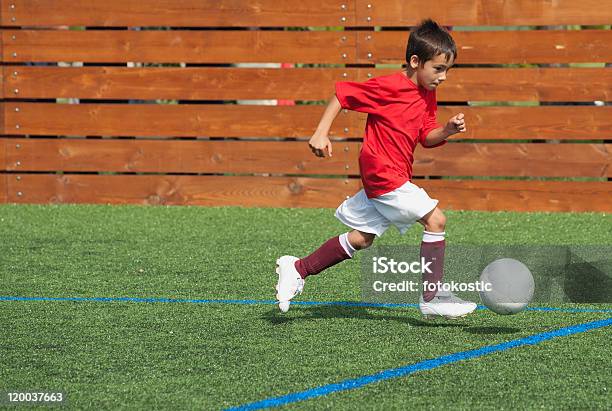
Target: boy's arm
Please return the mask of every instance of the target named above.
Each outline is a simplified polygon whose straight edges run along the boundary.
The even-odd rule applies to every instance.
[[[449,119],[447,123],[444,127],[440,127],[433,130],[426,136],[424,142],[423,141],[425,147],[432,147],[437,145],[441,143],[447,139],[452,135],[458,133],[462,133],[466,131],[465,122],[463,113],[459,113],[459,114]]]
[[[331,158],[332,155],[332,144],[328,136],[332,123],[342,108],[336,95],[334,94],[327,106],[323,115],[315,132],[309,141],[309,146],[314,154],[319,157],[325,157],[325,148]]]

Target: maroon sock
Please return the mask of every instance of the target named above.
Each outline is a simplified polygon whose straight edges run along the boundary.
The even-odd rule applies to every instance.
[[[335,236],[327,241],[310,255],[295,262],[295,267],[303,279],[310,275],[315,275],[328,268],[350,257],[340,243],[339,236]]]
[[[424,258],[426,263],[431,262],[429,266],[431,273],[427,272],[423,273],[422,278],[423,284],[426,280],[429,283],[436,283],[441,280],[442,282],[443,274],[445,247],[445,240],[434,242],[422,242],[420,252],[421,258]],[[425,302],[429,301],[435,297],[437,289],[429,289],[423,291],[423,298]]]

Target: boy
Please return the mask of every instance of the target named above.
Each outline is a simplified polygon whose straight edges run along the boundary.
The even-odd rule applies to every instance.
[[[444,145],[449,136],[466,131],[463,113],[451,118],[443,128],[436,121],[436,89],[446,78],[446,73],[457,57],[456,45],[448,32],[429,18],[411,31],[406,52],[407,69],[395,74],[373,78],[363,83],[351,82],[336,82],[336,92],[326,109],[316,131],[308,143],[312,151],[318,157],[332,156],[332,145],[328,135],[331,124],[342,108],[368,113],[365,136],[359,158],[360,171],[363,189],[340,205],[335,214],[338,219],[353,230],[329,240],[307,257],[301,259],[291,256],[283,256],[277,260],[279,279],[276,287],[280,310],[285,313],[289,307],[289,301],[303,290],[304,279],[353,256],[356,251],[367,248],[392,224],[403,234],[417,221],[425,227],[421,247],[421,257],[430,262],[431,273],[423,274],[423,282],[436,283],[442,280],[445,243],[445,216],[437,207],[438,201],[430,198],[424,190],[411,183],[413,153],[418,142],[427,149]],[[429,288],[421,294],[419,309],[426,318],[442,316],[448,318],[464,317],[476,308],[476,304],[464,301],[450,293]]]

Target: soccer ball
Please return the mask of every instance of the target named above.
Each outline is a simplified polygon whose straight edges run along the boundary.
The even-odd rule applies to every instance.
[[[480,281],[484,284],[489,284],[488,290],[480,291],[480,296],[483,304],[493,312],[504,315],[515,314],[524,310],[531,301],[534,294],[535,285],[533,277],[530,271],[524,264],[517,260],[510,258],[503,258],[494,261],[485,267],[480,277]]]

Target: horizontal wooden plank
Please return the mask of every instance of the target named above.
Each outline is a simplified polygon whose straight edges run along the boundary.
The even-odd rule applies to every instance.
[[[584,212],[588,211],[607,212],[612,211],[612,203],[608,200],[612,194],[612,184],[608,182],[570,182],[548,181],[473,181],[431,180],[422,184],[432,198],[440,199],[440,206],[444,209],[456,209],[494,211],[542,211],[565,212]]]
[[[6,154],[6,145],[11,143],[13,141],[8,139],[0,138],[0,170],[6,170],[9,165],[7,161]]]
[[[420,149],[416,151],[413,174],[417,176],[485,176],[562,177],[612,177],[611,165],[612,161],[612,145],[608,144],[517,144],[483,143],[453,143],[434,149]]]
[[[305,142],[215,141],[174,141],[64,139],[0,139],[0,144],[7,146],[7,165],[5,170],[14,171],[115,172],[202,173],[250,173],[329,175],[355,175],[359,173],[358,156],[360,144],[353,142],[340,142],[333,144],[334,154],[332,158],[318,158],[313,155]],[[416,150],[413,174],[417,176],[528,176],[551,177],[611,177],[612,144],[541,144],[455,143],[434,150],[420,149]]]
[[[276,107],[249,105],[186,105],[136,104],[132,105],[118,104],[64,104],[42,103],[4,103],[6,118],[6,128],[9,133],[36,135],[100,136],[183,137],[303,137],[312,135],[324,110],[323,106],[290,106]],[[341,112],[333,126],[333,135],[344,137],[357,134],[357,128],[350,122],[356,122],[358,118],[355,113]]]
[[[324,111],[324,105],[277,106],[193,104],[69,104],[5,102],[0,104],[0,110],[4,112],[6,134],[18,135],[115,136],[160,137],[215,137],[274,138],[278,137],[309,138],[313,133]],[[451,117],[460,112],[465,114],[467,132],[455,137],[465,139],[561,139],[578,140],[609,139],[612,134],[612,107],[578,106],[514,107],[484,107],[438,106],[438,121],[443,124]],[[362,113],[341,110],[333,124],[330,135],[335,138],[361,138],[364,133],[366,116]]]
[[[186,176],[84,175],[60,175],[25,174],[8,176],[8,203],[88,203],[229,206],[270,207],[336,207],[345,197],[359,191],[359,180],[275,177]],[[456,209],[498,211],[553,211],[576,212],[590,211],[611,212],[612,206],[609,199],[612,194],[612,184],[608,182],[509,181],[431,180],[415,180],[414,182],[426,189],[431,196],[440,200],[440,206],[444,209]]]
[[[356,69],[319,69],[315,68],[299,69],[286,69],[195,67],[153,67],[139,68],[117,67],[49,67],[3,66],[4,93],[7,97],[34,98],[147,99],[213,100],[254,99],[279,99],[312,100],[329,99],[334,93],[334,81],[357,81],[366,80],[368,74],[372,75],[374,71],[361,73]]]
[[[57,30],[7,30],[2,32],[4,46],[3,57],[6,62],[22,62],[29,61],[46,62],[69,61],[92,62],[131,62],[170,63],[175,62],[198,63],[276,62],[323,63],[340,64],[357,61],[356,32],[332,31],[323,31],[200,31],[178,30],[166,31],[150,30],[142,31],[126,30],[118,31],[96,30],[79,31]]]
[[[495,0],[476,1],[472,0],[450,0],[431,2],[426,2],[415,0],[356,0],[356,26],[413,26],[423,19],[431,17],[440,23],[446,25],[469,26],[473,25],[484,26],[543,25],[604,25],[612,21],[612,9],[607,2],[603,2],[596,0],[585,0],[577,3],[571,0],[515,0],[511,1]]]
[[[564,139],[577,140],[608,139],[612,134],[612,107],[564,106],[506,107],[467,107],[439,106],[438,113],[438,119],[442,124],[451,117],[460,112],[465,113],[467,132],[455,137],[473,139]]]
[[[104,2],[75,2],[71,0],[14,0],[2,2],[2,26],[24,25],[29,26],[75,25],[96,26],[218,26],[379,26],[410,26],[425,18],[431,17],[446,25],[532,25],[577,24],[587,25],[608,24],[612,19],[612,13],[606,2],[587,0],[576,2],[568,0],[515,0],[511,2],[496,0],[481,1],[465,0],[450,0],[435,2],[423,2],[415,0],[355,0],[349,1],[295,0],[289,1],[263,0],[245,0],[241,1],[219,0],[151,0],[144,3],[138,0],[108,0]]]
[[[505,100],[516,101],[570,101],[591,102],[595,100],[606,101],[612,100],[612,90],[609,86],[612,76],[612,70],[608,68],[531,68],[521,69],[492,68],[488,69],[452,69],[447,76],[447,80],[437,94],[438,101],[501,101]],[[589,81],[589,76],[601,76],[601,78],[594,78]]]
[[[612,30],[530,30],[526,31],[455,31],[451,33],[457,45],[458,57],[454,64],[535,64],[601,62],[612,61]],[[398,44],[407,43],[408,33],[399,31],[376,31],[374,32],[358,32],[357,45],[358,49],[357,58],[359,63],[375,62],[373,63],[400,64],[406,63],[404,53],[398,51]]]
[[[151,0],[144,3],[139,0],[109,0],[102,2],[76,2],[72,0],[14,0],[2,2],[2,26],[55,26],[60,25],[81,26],[157,26],[190,27],[210,26],[215,27],[294,26],[336,26],[354,24],[354,1],[338,0],[296,0],[280,2],[276,0]],[[11,8],[9,4],[15,4],[16,8]]]
[[[8,201],[8,190],[7,186],[9,175],[0,173],[0,204],[9,202]]]
[[[23,174],[18,181],[16,175],[9,175],[8,184],[9,202],[26,203],[90,203],[223,206],[227,205],[257,207],[330,207],[359,190],[359,180],[274,177],[195,176],[148,176],[76,175],[57,175]]]
[[[110,31],[105,30],[70,31],[64,30],[4,30],[2,34],[4,62],[44,62],[75,61],[84,62],[211,63],[261,62],[339,64],[362,63],[404,63],[404,50],[398,50],[398,44],[405,44],[410,32],[404,31],[240,31],[214,30],[199,31],[187,30],[147,30],[143,31],[125,30]],[[612,62],[612,30],[530,30],[526,31],[504,31],[474,32],[454,31],[452,34],[458,46],[458,64],[562,63],[591,62]]]
[[[188,141],[114,140],[68,139],[0,139],[0,144],[6,142],[8,149],[8,171],[91,171],[189,173],[262,173],[285,174],[359,174],[357,159],[360,144],[352,142],[334,143],[335,152],[332,158],[319,158],[313,155],[306,142],[216,141]]]
[[[334,82],[339,81],[365,81],[371,78],[399,72],[401,69],[381,69],[289,68],[285,69],[200,67],[151,67],[139,68],[117,67],[47,67],[3,66],[4,94],[7,98],[77,98],[100,99],[160,99],[205,100],[272,99],[312,100],[328,100],[334,92]],[[456,68],[448,72],[447,81],[437,89],[438,102],[469,101],[569,101],[586,102],[612,100],[612,68]]]
[[[4,101],[0,102],[0,135],[1,135],[5,134],[5,110]],[[2,99],[4,99],[4,92],[3,94],[4,86],[4,76],[0,76],[0,84],[2,84],[2,89],[0,92],[2,95]],[[0,43],[0,47],[1,49],[1,45]]]

